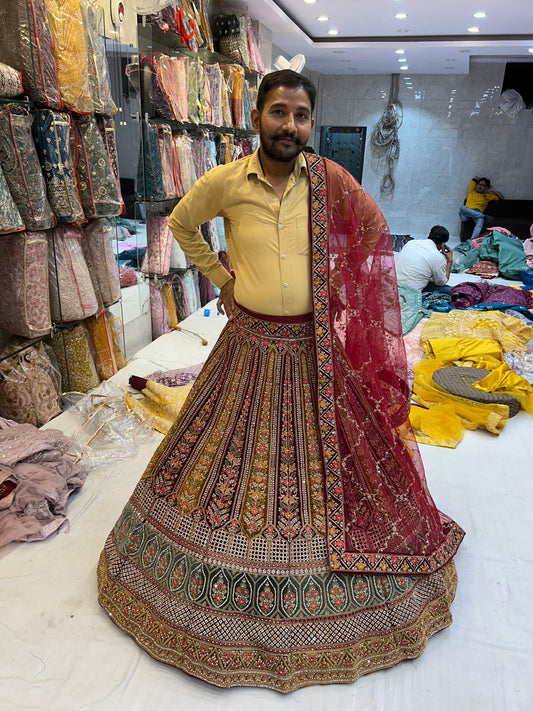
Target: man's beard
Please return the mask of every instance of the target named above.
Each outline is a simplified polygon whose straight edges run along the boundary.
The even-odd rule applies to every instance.
[[[304,145],[297,137],[283,133],[276,134],[271,138],[265,138],[260,127],[260,136],[262,152],[269,158],[281,162],[291,162],[302,152]],[[294,142],[292,146],[282,146],[278,143],[280,139],[288,139]]]

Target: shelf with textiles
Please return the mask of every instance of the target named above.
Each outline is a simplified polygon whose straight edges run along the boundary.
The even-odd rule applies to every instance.
[[[52,24],[44,0],[0,0],[0,87],[10,93],[0,98],[0,283],[0,415],[18,421],[41,425],[60,412],[63,391],[83,389],[72,378],[84,342],[86,362],[92,365],[94,378],[85,385],[90,388],[113,373],[96,372],[100,366],[94,359],[99,343],[115,341],[110,357],[115,372],[123,355],[119,344],[121,322],[107,311],[120,302],[119,270],[111,247],[116,231],[110,220],[122,212],[124,207],[118,178],[114,115],[122,117],[120,108],[113,102],[104,40],[103,13],[96,0],[66,8],[59,8]]]
[[[219,126],[207,123],[193,123],[164,118],[156,116],[154,117],[145,116],[145,120],[148,120],[158,124],[168,124],[172,129],[179,130],[185,130],[189,132],[210,133],[226,133],[241,136],[254,136],[256,132],[252,129],[223,126]]]

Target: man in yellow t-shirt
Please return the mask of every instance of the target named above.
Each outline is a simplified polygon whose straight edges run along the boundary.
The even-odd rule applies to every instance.
[[[459,214],[461,222],[467,222],[472,219],[475,224],[474,229],[472,234],[472,238],[477,237],[482,231],[485,220],[490,220],[491,218],[485,217],[484,212],[489,202],[494,200],[505,199],[502,194],[491,186],[491,182],[489,178],[475,176],[470,183],[465,205],[460,207]]]

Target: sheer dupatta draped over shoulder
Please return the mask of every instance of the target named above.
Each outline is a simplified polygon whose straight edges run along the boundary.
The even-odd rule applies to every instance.
[[[442,567],[455,553],[464,534],[458,525],[436,508],[427,487],[420,455],[408,421],[409,391],[392,245],[387,226],[377,206],[350,174],[337,164],[315,155],[306,155],[310,178],[310,224],[313,248],[312,266],[313,304],[317,366],[317,409],[321,431],[328,519],[328,546],[331,569],[336,571],[426,574]]]

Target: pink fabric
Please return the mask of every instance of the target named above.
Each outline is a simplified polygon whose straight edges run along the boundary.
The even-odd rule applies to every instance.
[[[42,540],[55,531],[67,528],[66,508],[69,495],[82,487],[88,471],[78,464],[72,454],[72,442],[56,429],[40,430],[29,424],[18,424],[0,417],[0,485],[9,482],[16,485],[7,495],[0,499],[0,547],[12,541],[29,541]]]

